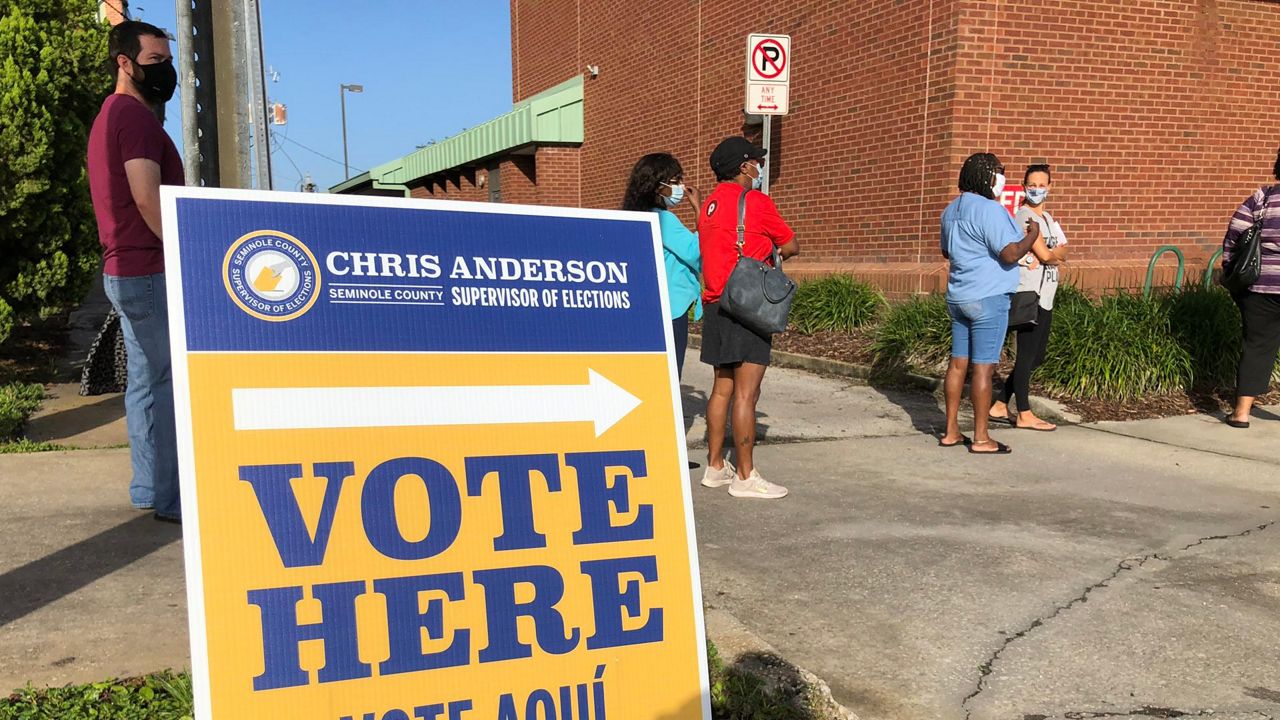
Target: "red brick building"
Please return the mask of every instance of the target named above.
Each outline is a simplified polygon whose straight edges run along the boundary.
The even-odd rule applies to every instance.
[[[1050,162],[1055,169],[1051,206],[1072,241],[1071,277],[1094,288],[1140,285],[1153,249],[1171,243],[1187,254],[1188,282],[1198,279],[1221,239],[1229,214],[1248,192],[1269,180],[1280,141],[1280,94],[1271,72],[1280,53],[1280,4],[1255,0],[1038,0],[802,0],[773,4],[727,0],[644,3],[627,0],[511,0],[514,114],[558,87],[561,131],[472,148],[489,155],[423,164],[415,176],[410,155],[335,188],[339,191],[372,191],[379,171],[396,166],[392,186],[422,196],[600,207],[618,206],[629,169],[642,153],[667,150],[682,160],[688,181],[706,191],[714,184],[706,156],[724,135],[743,133],[758,141],[761,128],[743,115],[746,35],[756,31],[792,36],[791,113],[772,125],[771,194],[802,240],[803,254],[792,267],[807,272],[850,271],[896,292],[940,289],[946,270],[937,252],[938,216],[953,196],[960,162],[973,151],[998,153],[1015,183],[1028,162]]]

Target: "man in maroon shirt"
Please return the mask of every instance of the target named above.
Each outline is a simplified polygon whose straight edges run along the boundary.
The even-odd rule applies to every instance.
[[[104,255],[104,284],[107,295],[119,315],[128,353],[128,384],[125,399],[133,472],[129,495],[135,509],[154,509],[157,520],[181,522],[179,493],[159,189],[162,184],[182,185],[184,181],[181,158],[161,123],[165,103],[173,96],[177,78],[166,32],[147,23],[128,21],[113,27],[109,39],[109,52],[116,79],[115,92],[106,99],[91,129],[88,150],[88,177]]]

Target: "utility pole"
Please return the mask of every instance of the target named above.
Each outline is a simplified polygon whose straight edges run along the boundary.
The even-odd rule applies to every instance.
[[[247,75],[252,135],[254,140],[253,166],[258,189],[267,190],[272,189],[272,183],[269,110],[266,103],[260,5],[259,0],[244,0],[245,37],[247,54],[245,68]]]
[[[194,186],[221,187],[219,155],[217,106],[218,102],[214,40],[213,0],[178,0],[177,5],[179,67],[180,72],[184,155],[184,169],[187,183]]]
[[[223,0],[212,4],[214,58],[217,93],[217,140],[220,180],[220,187],[247,188],[252,187],[249,139],[251,131],[249,104],[245,100],[248,84],[246,63],[246,29],[245,4],[241,2]]]
[[[350,179],[348,156],[347,131],[346,123],[345,102],[345,92],[362,93],[364,87],[360,84],[340,84],[340,99],[343,151],[344,173],[344,179]]]
[[[177,0],[179,78],[181,84],[185,173],[188,183],[199,186],[272,189],[269,119],[266,103],[259,0]]]

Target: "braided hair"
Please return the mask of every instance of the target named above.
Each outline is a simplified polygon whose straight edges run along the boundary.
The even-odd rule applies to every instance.
[[[975,153],[965,160],[960,173],[958,187],[963,192],[969,192],[977,194],[988,199],[995,199],[992,187],[992,183],[997,172],[1001,167],[999,159],[993,153]]]
[[[657,193],[662,183],[683,176],[682,165],[671,155],[666,153],[652,153],[642,157],[634,166],[629,179],[622,206],[623,210],[643,211],[660,207]]]

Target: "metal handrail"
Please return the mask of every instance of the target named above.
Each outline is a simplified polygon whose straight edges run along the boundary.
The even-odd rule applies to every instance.
[[[1177,256],[1178,266],[1174,284],[1175,289],[1181,290],[1185,272],[1185,258],[1181,250],[1175,246],[1165,245],[1156,249],[1150,261],[1144,285],[1144,297],[1150,297],[1156,264],[1160,257],[1165,253],[1172,252]]]

